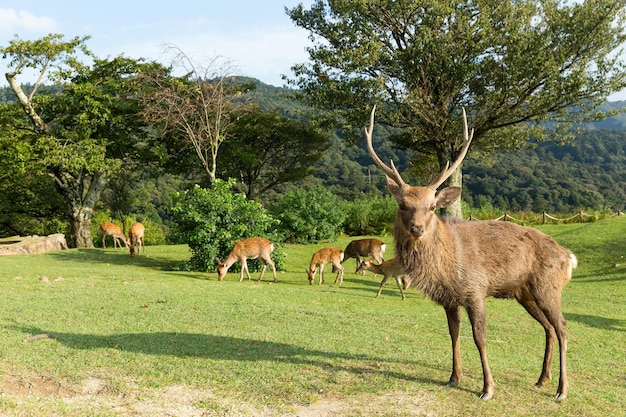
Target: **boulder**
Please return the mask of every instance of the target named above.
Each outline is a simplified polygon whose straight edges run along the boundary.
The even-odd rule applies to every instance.
[[[29,236],[23,237],[17,236],[0,239],[0,256],[23,254],[28,254],[41,253],[53,251],[66,250],[68,248],[64,234],[52,234],[48,236]]]

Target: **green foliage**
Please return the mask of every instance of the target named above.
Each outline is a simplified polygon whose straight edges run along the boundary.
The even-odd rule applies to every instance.
[[[323,153],[329,146],[329,135],[322,132],[310,123],[292,119],[282,115],[277,111],[262,111],[257,106],[238,116],[230,131],[232,137],[222,144],[218,160],[223,177],[238,177],[247,188],[246,193],[250,200],[280,184],[295,182],[312,174]]]
[[[287,241],[302,243],[316,242],[324,240],[334,241],[341,230],[341,226],[345,218],[345,214],[337,198],[330,192],[323,188],[316,188],[312,190],[298,190],[279,196],[276,201],[270,205],[268,209],[274,216],[280,220],[280,231]]]
[[[382,198],[377,198],[373,197],[356,199],[352,201],[345,201],[341,203],[346,215],[344,222],[344,232],[350,236],[367,235],[387,235],[392,229],[392,225],[395,219],[397,211],[397,204],[394,198],[390,196],[386,196]]]
[[[273,241],[276,246],[277,239],[275,229],[278,223],[260,204],[254,201],[247,200],[244,194],[231,192],[235,180],[224,181],[217,179],[210,188],[203,188],[197,185],[187,191],[179,192],[174,195],[173,219],[177,227],[176,232],[179,236],[180,240],[188,244],[193,254],[187,265],[191,270],[204,271],[216,271],[216,258],[225,259],[237,241],[250,237],[264,237]],[[282,258],[279,248],[275,247],[273,255],[277,269],[282,264]],[[254,268],[251,263],[250,269]]]

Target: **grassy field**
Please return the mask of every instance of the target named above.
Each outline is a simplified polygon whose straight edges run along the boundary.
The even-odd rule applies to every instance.
[[[0,352],[2,375],[0,386],[0,415],[15,416],[362,416],[619,416],[626,407],[626,216],[593,223],[550,226],[541,228],[577,254],[580,265],[564,292],[563,309],[569,328],[568,366],[571,392],[563,403],[553,402],[557,379],[541,390],[533,387],[540,372],[544,346],[544,330],[514,300],[488,300],[488,353],[497,388],[492,401],[479,400],[483,374],[465,314],[461,336],[465,378],[457,389],[445,387],[451,368],[450,344],[444,310],[414,290],[407,291],[407,300],[402,301],[394,280],[389,280],[380,298],[374,299],[381,277],[354,275],[355,260],[347,261],[344,285],[336,287],[328,267],[325,285],[309,285],[304,271],[313,252],[326,245],[287,245],[287,270],[278,274],[278,283],[238,281],[238,274],[230,272],[222,283],[212,274],[177,271],[177,265],[190,254],[185,246],[148,246],[145,257],[130,258],[126,251],[107,249],[72,250],[46,254],[0,257]],[[351,239],[343,238],[328,245],[343,248]],[[388,245],[387,258],[391,257],[394,245]],[[558,359],[553,369],[558,377]]]

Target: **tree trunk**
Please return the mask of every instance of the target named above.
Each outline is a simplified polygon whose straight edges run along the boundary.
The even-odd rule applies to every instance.
[[[70,222],[70,236],[67,240],[69,248],[91,248],[94,246],[91,231],[91,221],[93,214],[93,210],[101,192],[106,185],[107,179],[105,173],[95,173],[89,176],[85,173],[75,176],[70,173],[63,171],[56,171],[54,176],[58,188],[64,197],[71,217]]]

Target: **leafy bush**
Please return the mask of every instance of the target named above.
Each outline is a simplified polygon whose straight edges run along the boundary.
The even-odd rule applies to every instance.
[[[235,194],[231,191],[235,180],[226,181],[216,180],[210,188],[202,188],[198,185],[184,192],[174,194],[172,211],[177,228],[176,232],[182,241],[189,245],[192,255],[187,267],[193,270],[212,272],[216,270],[216,258],[225,259],[237,241],[250,237],[265,237],[275,242],[275,249],[272,256],[279,270],[284,263],[284,257],[276,244],[278,240],[274,231],[278,223],[258,202],[247,200],[244,194]],[[251,271],[259,268],[260,263],[249,262],[249,267]]]
[[[386,235],[391,229],[397,213],[397,204],[394,198],[390,196],[386,196],[382,198],[362,198],[351,201],[344,202],[342,205],[347,217],[344,222],[344,229],[345,233],[352,236],[369,235]]]
[[[274,216],[280,220],[280,231],[287,241],[302,243],[310,243],[325,240],[334,240],[341,231],[341,226],[345,218],[345,214],[335,195],[323,188],[318,188],[311,190],[298,190],[279,196],[275,203],[271,204],[268,209]]]

